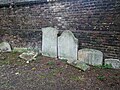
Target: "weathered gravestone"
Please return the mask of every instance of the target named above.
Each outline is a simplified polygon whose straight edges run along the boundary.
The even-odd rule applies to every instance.
[[[103,63],[103,53],[101,51],[92,49],[82,49],[78,51],[78,61],[76,62],[82,61],[88,64],[93,65],[102,65]]]
[[[48,28],[43,28],[42,31],[42,55],[52,57],[57,57],[57,38],[58,30],[55,30],[57,29],[50,27],[46,27]]]
[[[76,39],[72,32],[68,30],[67,30],[63,32],[61,36],[58,37],[58,55],[59,59],[63,59],[72,60],[74,61],[77,60],[78,45],[78,39]],[[71,60],[70,62],[72,62]]]
[[[120,69],[120,60],[118,59],[105,59],[105,64],[111,64],[113,68],[118,69]]]
[[[0,43],[0,52],[10,52],[11,51],[11,47],[9,43],[5,42],[1,42],[3,43]]]

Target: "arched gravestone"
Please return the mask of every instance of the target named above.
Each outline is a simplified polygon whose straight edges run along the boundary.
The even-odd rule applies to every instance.
[[[43,28],[42,31],[42,55],[52,57],[57,57],[57,36],[58,32],[55,28],[49,27],[45,28]]]
[[[76,39],[72,32],[68,30],[64,31],[61,35],[61,36],[58,37],[58,55],[59,59],[66,59],[70,61],[71,62],[78,60],[77,59],[78,45],[78,39]]]
[[[78,61],[77,62],[83,61],[84,62],[91,65],[102,65],[103,63],[103,53],[101,51],[93,49],[89,49],[85,48],[87,49],[82,49],[78,51]]]

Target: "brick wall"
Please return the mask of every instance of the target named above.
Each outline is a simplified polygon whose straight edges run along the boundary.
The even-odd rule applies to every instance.
[[[107,58],[120,58],[120,0],[63,0],[58,2],[57,2],[37,4],[20,6],[21,5],[14,5],[14,7],[4,7],[0,8],[0,29],[3,30],[9,30],[9,34],[13,34],[14,32],[15,31],[19,33],[23,31],[24,34],[28,31],[30,32],[38,30],[40,32],[39,30],[44,27],[51,26],[56,28],[61,31],[67,30],[71,30],[79,40],[79,49],[82,48],[91,48],[101,50]],[[32,38],[33,35],[29,34],[31,35],[28,36]],[[2,33],[1,37],[4,36]],[[21,37],[21,33],[19,37]]]

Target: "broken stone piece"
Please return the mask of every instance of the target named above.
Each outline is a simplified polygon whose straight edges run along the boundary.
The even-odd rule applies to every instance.
[[[89,68],[90,70],[90,65],[89,67],[86,63],[82,62],[79,62],[74,66],[84,71],[88,70]]]
[[[25,62],[28,63],[33,60],[37,60],[36,59],[35,57],[39,54],[37,52],[31,51],[27,51],[29,52],[25,52],[18,56],[21,58],[28,61]]]
[[[6,42],[2,42],[1,44],[0,42],[0,52],[11,52],[11,48],[10,44]]]
[[[120,60],[118,59],[105,59],[105,64],[111,64],[114,69],[120,69]]]
[[[70,59],[66,61],[68,62],[66,63],[72,63],[70,64],[74,63],[75,60]]]
[[[83,62],[82,61],[78,62],[71,62],[67,61],[67,63],[75,67],[84,71],[91,69],[90,68],[90,66]]]

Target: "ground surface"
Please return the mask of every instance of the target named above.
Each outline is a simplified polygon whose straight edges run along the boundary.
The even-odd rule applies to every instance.
[[[0,53],[0,90],[120,90],[120,70],[110,69],[104,69],[96,67],[91,67],[91,69],[84,72],[71,66],[66,64],[65,62],[52,58],[44,57],[40,55],[38,56],[36,61],[33,61],[27,64],[23,59],[21,59],[18,57],[20,53]]]

